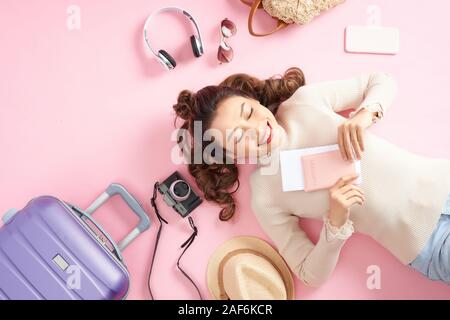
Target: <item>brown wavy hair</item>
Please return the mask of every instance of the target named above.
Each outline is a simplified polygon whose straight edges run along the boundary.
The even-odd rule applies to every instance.
[[[262,80],[247,74],[235,74],[228,77],[218,85],[205,87],[195,93],[184,89],[179,95],[176,103],[173,108],[178,118],[184,119],[181,129],[187,129],[193,138],[193,121],[202,121],[202,137],[204,131],[210,128],[211,123],[214,118],[217,106],[226,99],[233,96],[241,96],[257,100],[275,115],[280,104],[291,96],[297,89],[305,84],[304,73],[298,68],[290,68],[281,76]],[[203,193],[206,200],[218,203],[222,208],[218,218],[223,221],[229,220],[234,214],[236,209],[233,193],[237,191],[239,187],[238,168],[235,163],[224,162],[211,164],[205,163],[202,158],[200,165],[190,161],[188,168],[190,173],[195,179],[198,186]],[[202,141],[202,152],[208,142]],[[193,155],[192,149],[189,154]]]

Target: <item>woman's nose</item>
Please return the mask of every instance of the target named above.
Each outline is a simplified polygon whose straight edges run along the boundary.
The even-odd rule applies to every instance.
[[[245,120],[242,124],[242,129],[247,130],[257,130],[258,126],[258,121],[256,121],[253,119],[248,119],[250,120]]]
[[[267,124],[267,123],[266,119],[262,120],[252,119],[254,120],[249,120],[244,126],[243,128],[246,132],[248,136],[256,139],[264,131]]]

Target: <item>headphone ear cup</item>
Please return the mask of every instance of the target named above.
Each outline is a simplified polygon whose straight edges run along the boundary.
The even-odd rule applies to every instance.
[[[164,50],[159,50],[158,53],[166,59],[170,65],[169,68],[172,69],[176,67],[176,62],[174,58],[167,52]]]
[[[201,44],[197,41],[197,39],[193,34],[190,38],[191,44],[195,57],[200,57],[202,55],[201,48],[200,49]]]

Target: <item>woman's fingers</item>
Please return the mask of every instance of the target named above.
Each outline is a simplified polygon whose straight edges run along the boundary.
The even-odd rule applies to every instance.
[[[360,197],[364,202],[365,200],[364,194],[361,191],[357,190],[351,190],[344,194],[343,197],[347,200],[348,200],[355,196]]]
[[[349,184],[342,186],[339,190],[339,191],[342,195],[343,193],[343,195],[352,190],[356,190],[360,192],[363,196],[364,195],[364,191],[360,188],[353,184]]]
[[[362,127],[361,126],[357,126],[356,133],[357,133],[357,137],[359,144],[360,147],[362,152],[364,152],[364,131]]]
[[[346,184],[344,185],[339,188],[339,192],[342,194],[344,194],[350,190],[354,189],[353,188],[353,185],[351,184]]]
[[[350,190],[356,189],[360,189],[358,187],[353,184],[349,183],[350,184],[346,184],[339,188],[339,192],[342,194],[344,194]],[[361,188],[360,191],[362,191]]]
[[[339,148],[342,156],[345,161],[349,160],[348,159],[346,139],[347,131],[345,124],[340,125],[338,131],[338,136]]]
[[[352,149],[350,135],[348,130],[346,126],[344,126],[343,129],[343,134],[344,148],[346,159],[347,160],[351,160],[353,157],[351,147]]]
[[[358,177],[358,174],[354,173],[354,174],[347,175],[340,178],[337,181],[331,189],[334,190],[336,190],[340,188],[345,185],[354,180]]]
[[[352,128],[350,128],[350,134],[353,150],[355,150],[356,156],[357,160],[361,159],[361,155],[362,153],[360,147],[359,140],[358,142],[356,127]]]
[[[352,160],[356,157],[357,159],[361,159],[364,148],[364,130],[362,126],[357,123],[353,123],[347,121],[339,126],[338,131],[338,143],[341,155],[344,160]]]
[[[359,196],[357,195],[355,195],[350,198],[346,200],[346,206],[349,207],[356,203],[362,205],[364,204],[364,200]]]
[[[343,159],[346,160],[345,152],[344,148],[345,148],[343,140],[343,126],[339,126],[338,131],[338,143],[340,152]]]
[[[347,159],[347,160],[352,161],[354,158],[353,148],[352,139],[352,133],[349,125],[345,125],[347,126],[344,126],[344,142]]]

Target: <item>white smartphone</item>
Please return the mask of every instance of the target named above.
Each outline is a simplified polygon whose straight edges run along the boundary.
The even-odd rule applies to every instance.
[[[345,51],[352,53],[364,53],[387,54],[395,54],[399,52],[399,29],[391,27],[365,26],[347,26],[345,32]]]

